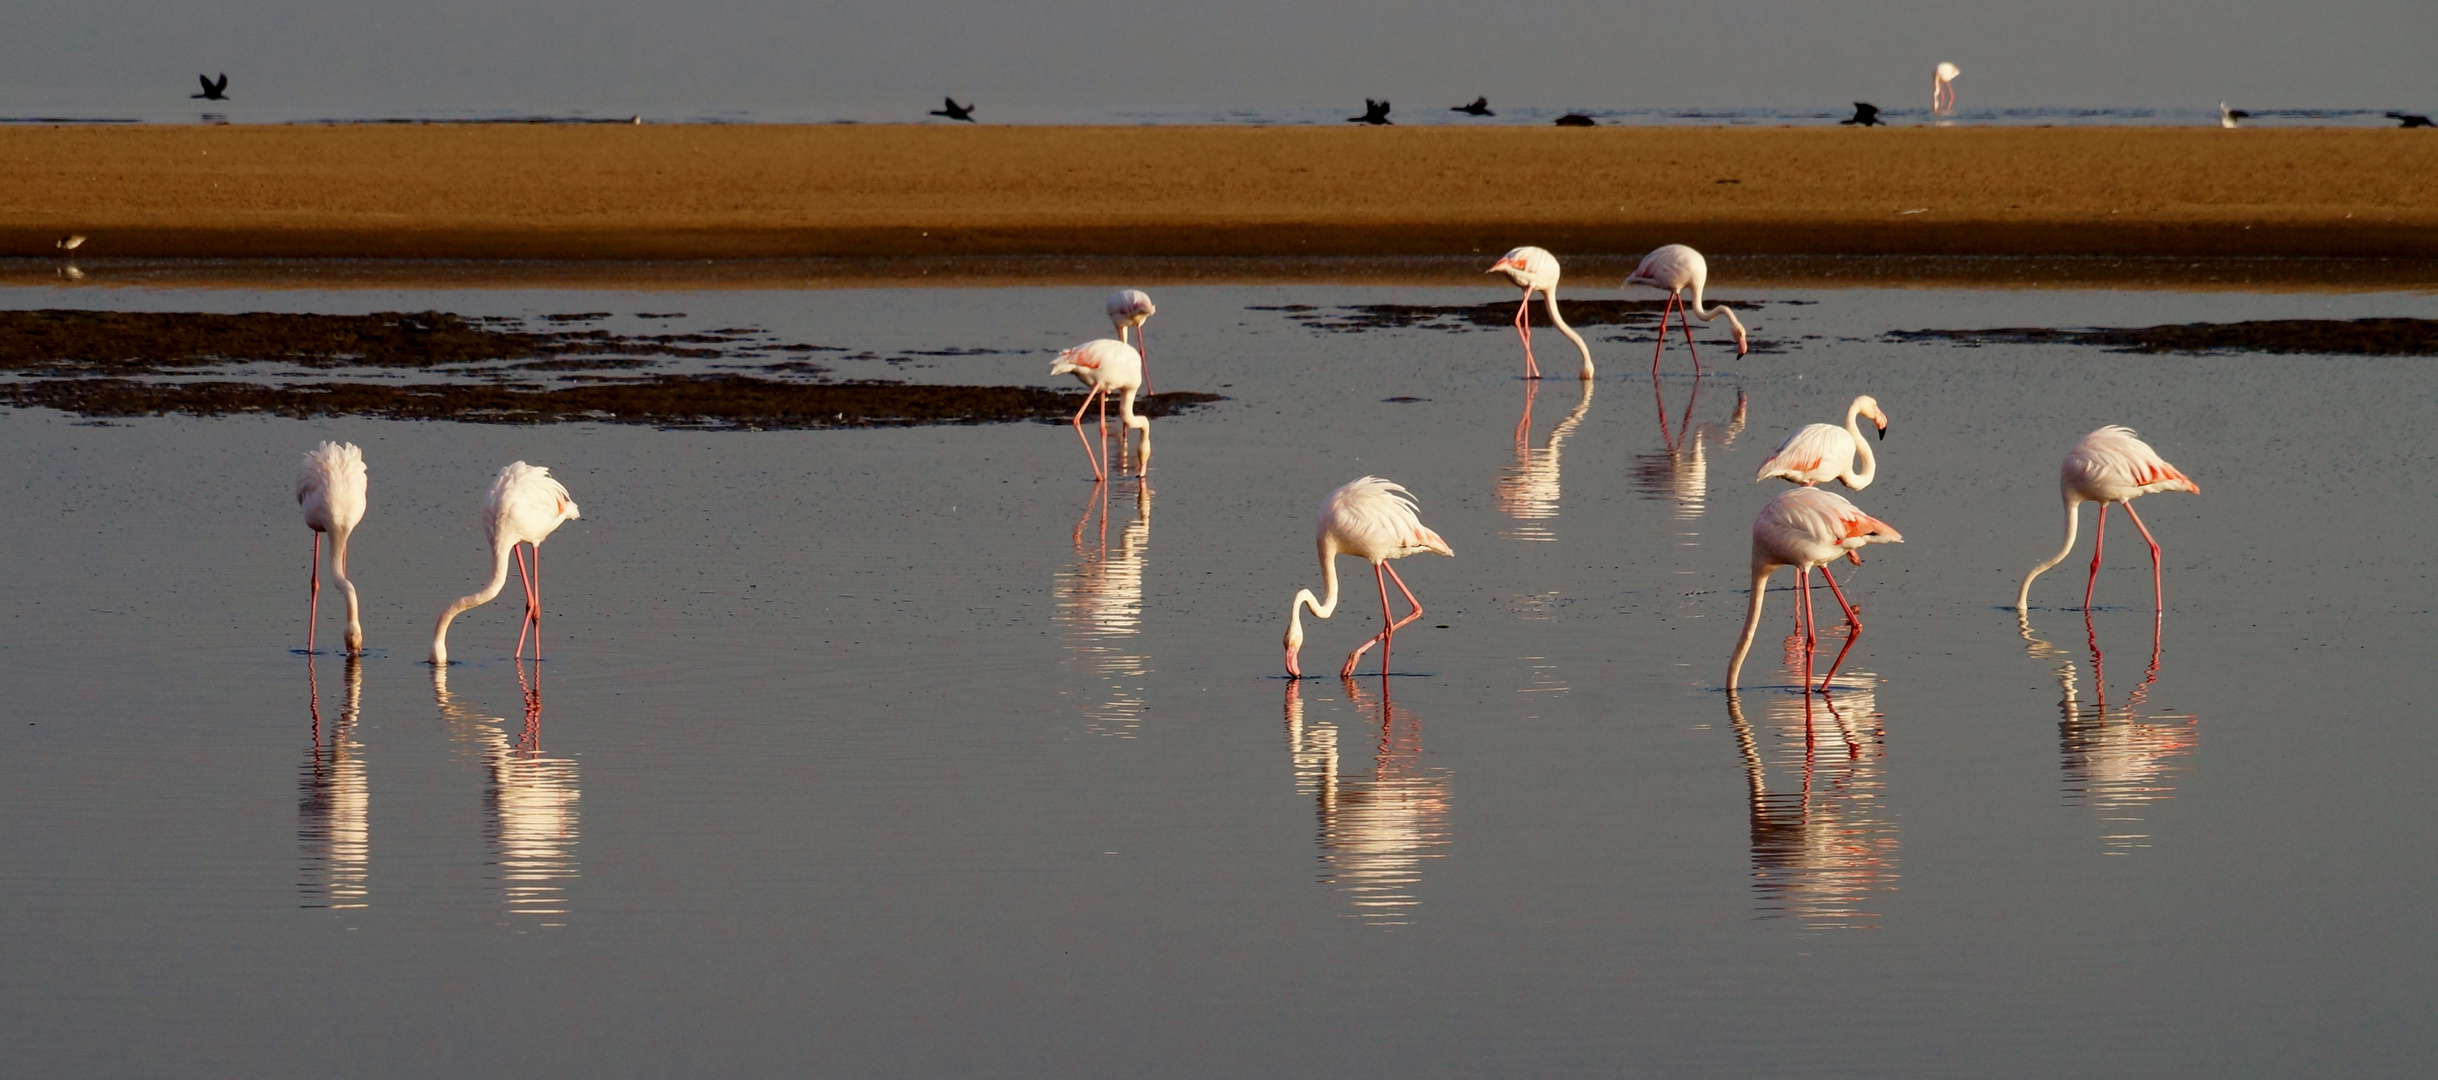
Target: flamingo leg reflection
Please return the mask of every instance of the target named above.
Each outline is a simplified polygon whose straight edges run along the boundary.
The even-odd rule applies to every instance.
[[[1679,310],[1678,321],[1688,345],[1688,349],[1691,354],[1696,378],[1700,376],[1702,371],[1690,326],[1690,311]]]

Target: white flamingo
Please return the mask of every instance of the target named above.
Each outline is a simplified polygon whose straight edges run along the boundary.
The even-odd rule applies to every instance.
[[[1852,400],[1843,427],[1820,423],[1809,424],[1786,438],[1756,472],[1756,483],[1775,476],[1806,487],[1835,480],[1855,491],[1869,487],[1875,477],[1876,459],[1858,426],[1858,417],[1870,416],[1884,441],[1889,421],[1874,398],[1864,394]],[[1853,466],[1858,456],[1862,466],[1858,473]]]
[[[322,534],[330,534],[332,575],[346,595],[348,624],[345,641],[349,655],[362,655],[363,639],[357,590],[346,573],[347,540],[367,509],[368,471],[358,446],[327,441],[305,454],[294,489],[306,524],[313,532],[307,654],[313,650],[317,620]]]
[[[1808,575],[1816,567],[1830,586],[1852,630],[1858,633],[1862,625],[1828,570],[1828,564],[1842,557],[1859,564],[1858,549],[1873,543],[1901,543],[1904,539],[1893,527],[1860,511],[1843,497],[1816,487],[1796,487],[1781,494],[1762,507],[1752,526],[1751,591],[1747,620],[1727,672],[1726,689],[1736,690],[1741,667],[1758,629],[1769,578],[1779,566],[1795,568],[1800,594],[1798,609],[1804,637],[1805,685],[1809,689],[1810,654],[1816,643],[1816,631],[1811,614]],[[1834,665],[1822,686],[1834,673]]]
[[[1696,250],[1683,244],[1670,244],[1650,252],[1623,284],[1628,287],[1642,285],[1661,289],[1670,295],[1658,330],[1658,347],[1655,351],[1652,373],[1657,376],[1661,355],[1664,351],[1670,314],[1682,311],[1709,323],[1723,314],[1730,323],[1736,339],[1738,356],[1749,352],[1747,330],[1731,309],[1722,303],[1708,309],[1704,308],[1702,299],[1707,277],[1706,259]],[[1689,317],[1681,321],[1689,352],[1694,349]],[[1689,305],[1681,303],[1681,294],[1688,289],[1692,292]],[[1695,373],[1700,374],[1699,353],[1694,352]]]
[[[2017,608],[2020,617],[2027,613],[2028,591],[2034,579],[2069,555],[2076,540],[2079,504],[2088,501],[2101,504],[2095,527],[2094,551],[2084,604],[2088,611],[2104,547],[2104,527],[2109,504],[2121,502],[2150,547],[2154,573],[2154,602],[2157,611],[2163,613],[2163,581],[2160,569],[2160,548],[2130,504],[2133,498],[2159,491],[2201,492],[2197,484],[2168,463],[2128,428],[2110,424],[2088,434],[2066,453],[2059,472],[2065,519],[2065,539],[2057,553],[2031,569],[2020,586]]]
[[[1524,292],[1513,324],[1524,344],[1527,365],[1525,378],[1541,378],[1531,347],[1529,320],[1529,302],[1535,290],[1542,292],[1551,322],[1577,346],[1582,356],[1581,378],[1587,381],[1594,379],[1595,368],[1586,343],[1562,318],[1554,295],[1560,277],[1560,265],[1553,255],[1544,249],[1525,245],[1507,252],[1485,272],[1504,274]]]
[[[1940,62],[1934,70],[1934,85],[1933,114],[1943,116],[1953,114],[1957,101],[1953,83],[1961,74],[1960,67],[1950,62]]]
[[[1158,310],[1147,293],[1136,289],[1123,289],[1112,293],[1106,298],[1105,309],[1122,342],[1127,342],[1133,345],[1144,361],[1144,394],[1148,395],[1147,345],[1141,328]],[[1129,341],[1127,330],[1134,329],[1133,337]]]
[[[1140,354],[1131,344],[1111,339],[1098,339],[1060,352],[1050,371],[1051,375],[1072,374],[1090,390],[1072,422],[1094,468],[1096,480],[1107,479],[1102,456],[1094,452],[1092,441],[1081,432],[1081,419],[1097,399],[1101,403],[1100,434],[1105,441],[1108,397],[1118,394],[1121,419],[1119,458],[1124,459],[1126,428],[1142,432],[1136,459],[1137,476],[1144,474],[1151,451],[1149,418],[1134,413],[1133,406],[1144,379]]]
[[[540,598],[538,568],[538,547],[563,521],[579,519],[580,513],[564,485],[550,475],[548,469],[518,461],[502,468],[486,495],[482,510],[488,540],[493,549],[495,566],[491,579],[479,592],[454,601],[438,615],[429,662],[443,668],[447,663],[446,633],[453,619],[463,612],[491,601],[503,589],[510,560],[514,556],[526,588],[526,614],[521,623],[516,655],[521,659],[526,629],[531,628],[539,657]],[[530,567],[516,548],[521,543],[533,548]]]
[[[1417,502],[1403,486],[1372,476],[1363,476],[1340,487],[1324,498],[1316,519],[1316,544],[1325,581],[1326,598],[1316,598],[1309,589],[1299,590],[1290,608],[1290,626],[1284,638],[1286,671],[1292,677],[1301,678],[1298,653],[1305,637],[1299,616],[1307,605],[1318,619],[1330,619],[1339,600],[1339,578],[1334,564],[1337,555],[1346,554],[1366,559],[1373,565],[1383,607],[1384,629],[1350,653],[1340,671],[1341,677],[1350,677],[1361,655],[1375,644],[1383,646],[1382,675],[1387,673],[1391,639],[1395,630],[1421,617],[1424,608],[1387,561],[1426,551],[1453,556],[1448,544],[1419,521]],[[1402,619],[1396,619],[1390,609],[1386,584],[1393,578],[1413,610]]]

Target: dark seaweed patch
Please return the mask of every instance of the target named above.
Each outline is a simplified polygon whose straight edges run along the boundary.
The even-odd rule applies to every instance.
[[[616,337],[602,331],[536,333],[496,328],[497,319],[473,320],[439,311],[346,315],[269,313],[119,312],[47,309],[0,311],[0,372],[50,375],[137,374],[252,361],[277,361],[308,367],[429,367],[513,360],[552,360],[583,356],[719,356],[717,349],[684,348],[670,342]]]
[[[2438,320],[2403,318],[2369,318],[2353,320],[2260,320],[2231,323],[2193,323],[2134,328],[2008,328],[1981,330],[1924,330],[1891,332],[1887,337],[1900,341],[1942,341],[1971,345],[2006,343],[2090,345],[2131,353],[2203,353],[2229,351],[2281,354],[2400,355],[2438,355]]]
[[[1286,312],[1289,319],[1314,330],[1336,333],[1415,328],[1451,332],[1506,329],[1513,326],[1518,302],[1502,301],[1478,305],[1445,306],[1380,304],[1340,306],[1323,310],[1304,305],[1257,307],[1248,309]],[[1576,299],[1559,301],[1562,314],[1574,326],[1618,325],[1654,325],[1666,302],[1664,298],[1653,300]],[[1530,307],[1535,323],[1546,326],[1546,310],[1538,303]],[[1764,305],[1750,301],[1736,301],[1734,306],[1747,310]]]

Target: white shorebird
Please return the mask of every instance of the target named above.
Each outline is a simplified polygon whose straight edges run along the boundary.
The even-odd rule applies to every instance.
[[[514,556],[526,588],[527,611],[521,622],[516,655],[521,660],[524,637],[529,628],[533,633],[539,658],[540,603],[538,546],[563,522],[581,517],[566,488],[544,468],[517,461],[502,468],[485,497],[482,512],[488,540],[493,549],[495,567],[490,581],[478,592],[452,602],[438,617],[429,661],[438,667],[447,665],[446,633],[453,619],[466,610],[490,602],[503,589],[510,559]],[[521,544],[532,546],[533,556],[530,568],[516,548]]]
[[[1523,294],[1514,323],[1524,346],[1527,364],[1526,379],[1537,379],[1541,377],[1532,353],[1529,320],[1529,303],[1535,290],[1542,292],[1552,323],[1576,344],[1582,356],[1581,378],[1587,381],[1594,379],[1595,368],[1585,340],[1565,322],[1559,312],[1555,295],[1561,272],[1559,263],[1551,253],[1538,247],[1522,246],[1507,252],[1485,272],[1502,273],[1521,289]]]
[[[1949,62],[1940,62],[1934,71],[1934,85],[1933,114],[1943,116],[1953,114],[1956,104],[1956,95],[1952,84],[1961,74],[1960,68]]]

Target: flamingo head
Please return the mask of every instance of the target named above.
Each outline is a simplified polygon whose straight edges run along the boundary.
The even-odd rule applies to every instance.
[[[1889,426],[1889,419],[1874,398],[1866,396],[1861,399],[1860,413],[1874,421],[1880,438],[1883,442]]]
[[[1298,656],[1303,639],[1300,625],[1292,624],[1284,637],[1284,661],[1285,669],[1290,678],[1301,678]]]
[[[1748,335],[1745,329],[1739,323],[1733,326],[1737,349],[1737,356],[1742,357],[1749,353]]]

